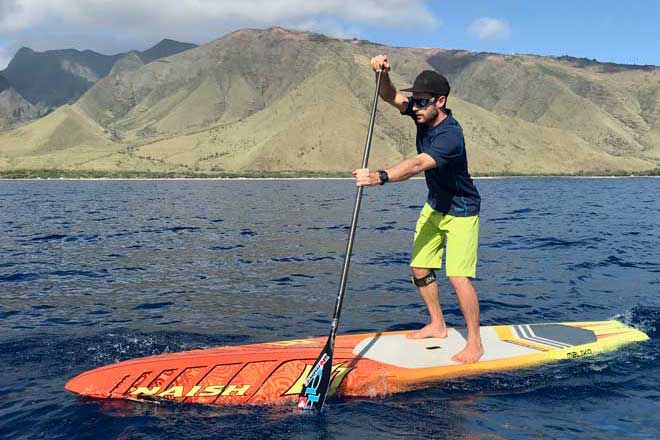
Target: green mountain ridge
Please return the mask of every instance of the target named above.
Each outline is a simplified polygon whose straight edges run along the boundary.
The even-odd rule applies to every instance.
[[[76,100],[98,80],[108,75],[115,63],[129,54],[124,53],[113,55],[105,55],[89,50],[80,51],[75,49],[53,50],[38,52],[24,46],[17,52],[8,65],[0,74],[5,77],[21,96],[34,105],[42,105],[46,107],[55,108]],[[194,44],[177,42],[173,40],[165,39],[146,51],[134,51],[144,64],[196,47]]]
[[[420,70],[433,68],[448,75],[453,88],[448,103],[465,130],[472,174],[620,174],[653,172],[660,161],[660,69],[651,67],[628,67],[566,57],[554,58],[526,55],[504,55],[450,50],[391,47],[363,41],[335,39],[313,33],[274,28],[266,30],[244,29],[192,49],[145,64],[138,56],[127,54],[105,77],[98,80],[75,104],[67,105],[34,122],[0,134],[0,171],[61,169],[69,172],[218,174],[249,175],[268,173],[339,173],[351,171],[360,161],[375,78],[368,64],[370,56],[387,52],[393,65],[392,78],[398,89],[410,84]],[[414,155],[414,124],[382,101],[379,106],[370,166],[381,167]]]

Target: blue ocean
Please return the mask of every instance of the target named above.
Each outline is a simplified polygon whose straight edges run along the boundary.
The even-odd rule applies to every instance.
[[[355,193],[351,180],[0,181],[0,439],[219,439],[223,438],[384,439],[660,439],[660,178],[593,179],[551,178],[478,179],[477,184],[483,199],[477,287],[484,325],[618,319],[647,333],[652,339],[603,355],[529,369],[442,382],[425,390],[370,399],[331,399],[323,415],[301,416],[288,407],[217,407],[82,399],[63,390],[66,380],[86,370],[131,358],[198,348],[327,335],[337,291]],[[339,333],[368,332],[419,328],[426,322],[426,310],[409,280],[408,261],[415,221],[427,195],[423,180],[366,189],[362,206]],[[449,326],[464,326],[456,298],[446,281],[441,281],[441,300]]]

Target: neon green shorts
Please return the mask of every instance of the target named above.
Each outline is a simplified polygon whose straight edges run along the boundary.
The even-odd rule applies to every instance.
[[[417,221],[413,247],[413,252],[410,266],[416,268],[438,269],[442,267],[442,259],[445,246],[446,246],[446,276],[454,276],[476,277],[477,254],[479,229],[479,215],[467,217],[456,217],[436,211],[430,205],[425,204]]]

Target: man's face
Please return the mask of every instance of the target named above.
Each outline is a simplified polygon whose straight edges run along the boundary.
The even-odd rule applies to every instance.
[[[431,124],[435,122],[439,114],[439,110],[444,104],[446,100],[445,96],[437,97],[434,102],[430,102],[425,105],[420,107],[420,105],[414,101],[420,99],[431,99],[433,96],[427,93],[413,93],[413,105],[412,109],[414,113],[417,122],[423,124]]]

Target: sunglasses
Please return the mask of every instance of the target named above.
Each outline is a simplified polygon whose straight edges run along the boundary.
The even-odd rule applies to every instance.
[[[433,96],[435,97],[427,98],[419,98],[409,97],[408,99],[414,107],[415,106],[421,108],[425,107],[430,104],[434,103],[438,98],[439,97]]]

